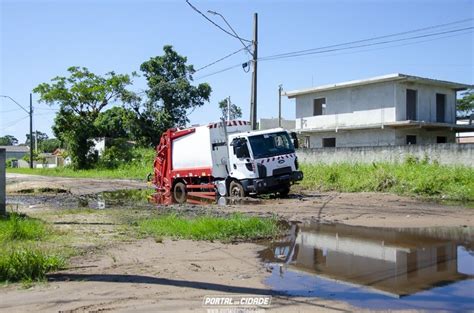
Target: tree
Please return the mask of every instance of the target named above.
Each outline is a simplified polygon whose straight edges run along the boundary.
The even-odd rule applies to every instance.
[[[18,143],[18,141],[14,136],[10,135],[6,135],[2,137],[0,137],[0,145],[7,146],[17,145]]]
[[[237,119],[242,117],[242,112],[240,107],[232,103],[231,102],[230,109],[230,120],[232,120]],[[225,98],[218,103],[220,109],[222,113],[222,116],[226,121],[228,117],[228,103],[229,99]]]
[[[49,138],[47,134],[37,130],[33,132],[33,140],[35,140],[35,138],[38,145],[39,148],[40,143]],[[30,134],[28,133],[29,134],[25,134],[26,138],[25,145],[29,145],[30,143]]]
[[[73,168],[80,169],[91,167],[96,159],[90,152],[93,144],[92,139],[97,133],[94,123],[103,109],[112,102],[123,101],[131,98],[130,92],[125,88],[132,83],[130,76],[110,72],[102,76],[96,75],[84,67],[69,67],[69,77],[57,77],[52,79],[51,83],[43,83],[37,86],[33,91],[40,95],[40,102],[44,102],[50,105],[59,104],[59,109],[54,121],[53,132],[58,139],[65,143],[71,156]]]
[[[196,86],[192,86],[194,69],[192,65],[187,65],[187,58],[180,55],[173,50],[172,46],[167,45],[163,47],[164,55],[151,58],[147,61],[141,64],[140,69],[143,73],[147,81],[148,88],[146,91],[147,99],[143,104],[138,97],[131,97],[130,101],[132,108],[137,114],[133,129],[134,135],[140,143],[150,145],[156,145],[159,141],[162,132],[171,127],[184,127],[189,121],[187,112],[201,106],[208,101],[211,93],[211,88],[207,83],[203,83]]]
[[[97,130],[97,134],[99,137],[118,138],[124,138],[131,139],[131,132],[132,124],[135,119],[135,113],[131,110],[120,106],[112,107],[112,108],[100,113],[94,123]]]
[[[55,138],[49,138],[47,139],[42,141],[38,148],[39,151],[47,153],[51,153],[55,151],[57,149],[61,147],[61,141]]]
[[[469,117],[470,115],[474,113],[474,89],[470,89],[462,93],[462,98],[457,100],[457,115],[460,117]]]

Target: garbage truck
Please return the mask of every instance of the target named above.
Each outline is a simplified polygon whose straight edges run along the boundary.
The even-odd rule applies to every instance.
[[[169,129],[163,133],[156,150],[152,180],[157,192],[157,196],[163,204],[173,202],[184,203],[189,196],[210,199],[217,199],[217,197],[244,197],[250,195],[273,193],[283,196],[288,195],[291,185],[303,179],[303,174],[299,169],[298,160],[294,150],[298,144],[296,134],[290,133],[282,128],[266,130],[252,131],[249,123],[245,121],[233,120],[213,123],[182,129]]]

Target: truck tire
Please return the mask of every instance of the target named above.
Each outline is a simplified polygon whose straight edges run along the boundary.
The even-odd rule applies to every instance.
[[[289,194],[290,190],[290,186],[285,186],[284,188],[280,189],[279,194],[280,197],[283,198],[287,198]]]
[[[186,185],[182,182],[178,182],[174,185],[173,192],[173,197],[176,202],[180,204],[185,203],[187,198]]]
[[[230,182],[229,189],[229,196],[233,198],[241,198],[245,197],[245,192],[243,186],[237,181],[234,180]]]

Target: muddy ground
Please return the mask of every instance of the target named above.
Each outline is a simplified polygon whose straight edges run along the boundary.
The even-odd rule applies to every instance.
[[[224,244],[217,242],[198,242],[183,240],[179,241],[129,238],[123,228],[123,215],[116,210],[88,211],[76,210],[61,213],[61,200],[105,191],[142,188],[149,188],[145,183],[126,180],[105,180],[45,177],[15,174],[7,174],[7,192],[11,200],[22,191],[64,191],[55,205],[50,205],[49,200],[35,204],[20,204],[15,209],[45,219],[60,228],[76,234],[75,246],[83,252],[72,259],[68,268],[49,276],[49,282],[25,289],[20,285],[11,285],[0,287],[0,311],[11,312],[39,311],[46,312],[57,311],[64,312],[117,311],[125,312],[138,311],[191,311],[204,312],[201,301],[205,295],[243,294],[272,294],[273,300],[270,312],[352,311],[356,309],[346,303],[315,298],[285,297],[274,292],[263,283],[270,271],[258,258],[258,252],[264,247],[257,243]],[[197,213],[208,211],[215,213],[241,212],[262,216],[276,215],[287,220],[335,222],[352,225],[390,227],[474,226],[474,210],[458,206],[446,206],[388,194],[362,193],[319,193],[298,190],[290,199],[261,199],[248,204],[239,204],[222,206],[208,205],[204,207],[196,205],[175,206],[174,209]],[[128,210],[127,214],[144,214],[140,211]],[[155,210],[170,210],[159,207]],[[152,211],[156,207],[146,207]]]

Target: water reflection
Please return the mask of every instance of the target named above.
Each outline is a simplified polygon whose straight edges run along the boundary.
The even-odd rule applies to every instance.
[[[161,205],[185,204],[200,205],[208,205],[215,204],[219,206],[236,205],[254,205],[261,204],[263,200],[256,198],[240,198],[208,196],[203,196],[196,192],[193,194],[189,194],[185,197],[185,201],[182,203],[177,202],[173,196],[162,193],[154,193],[150,198],[150,202]]]
[[[474,264],[472,245],[472,229],[459,229],[451,232],[441,229],[438,237],[435,230],[428,231],[375,229],[342,225],[292,225],[291,235],[281,241],[273,243],[260,254],[265,261],[276,264],[268,283],[275,289],[294,295],[310,295],[340,298],[346,298],[350,289],[351,299],[356,302],[370,294],[390,296],[385,298],[406,298],[437,287],[447,286],[456,282],[462,282],[471,287],[465,291],[465,299],[472,299]],[[446,297],[438,297],[437,302]],[[449,307],[449,301],[443,301]]]

